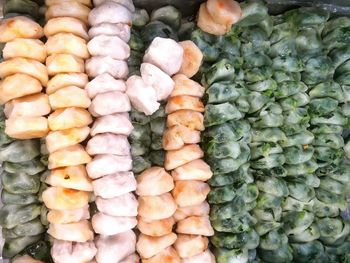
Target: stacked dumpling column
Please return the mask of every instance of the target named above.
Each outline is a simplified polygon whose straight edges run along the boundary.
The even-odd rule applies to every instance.
[[[134,8],[132,1],[94,1],[95,7],[89,15],[89,22],[91,27],[89,31],[90,40],[88,44],[88,49],[92,57],[86,62],[86,69],[89,76],[92,80],[87,84],[86,89],[92,101],[89,111],[96,119],[90,133],[92,137],[87,144],[87,152],[95,158],[86,166],[89,177],[93,180],[93,188],[96,199],[97,212],[92,218],[92,225],[95,232],[100,235],[94,240],[97,248],[96,261],[100,263],[117,262],[135,262],[139,260],[135,252],[136,236],[132,229],[137,225],[138,203],[136,198],[132,192],[136,189],[136,181],[132,172],[132,161],[128,139],[133,127],[129,118],[129,113],[131,106],[128,96],[124,93],[126,89],[125,80],[128,75],[128,69],[126,61],[130,55],[130,49],[129,44],[131,19]]]
[[[204,129],[204,118],[202,112],[204,112],[204,106],[201,100],[204,93],[204,88],[194,81],[188,78],[196,74],[201,64],[203,56],[201,52],[195,44],[191,41],[185,41],[180,43],[184,51],[184,57],[180,72],[181,73],[174,76],[175,87],[167,103],[165,110],[168,115],[167,120],[167,129],[164,134],[163,139],[163,147],[166,151],[165,158],[165,168],[170,171],[175,182],[175,186],[172,192],[177,208],[174,218],[177,224],[176,229],[178,236],[176,241],[174,247],[182,262],[215,262],[214,257],[208,249],[208,236],[212,236],[214,232],[209,219],[209,205],[206,201],[210,188],[206,181],[212,177],[212,173],[210,168],[202,159],[204,154],[199,145],[201,138],[200,134]]]
[[[6,103],[4,110],[7,119],[5,133],[13,138],[20,139],[26,139],[39,138],[45,136],[48,131],[48,127],[46,115],[51,111],[48,98],[46,94],[41,93],[43,87],[46,87],[48,80],[48,75],[47,70],[44,64],[46,57],[46,52],[45,45],[39,40],[43,35],[43,30],[41,26],[28,17],[22,16],[18,16],[12,18],[4,19],[0,26],[0,42],[6,43],[3,50],[3,57],[4,61],[0,65],[0,77],[2,81],[0,84],[0,104]]]
[[[51,106],[54,111],[48,118],[48,123],[50,131],[46,138],[46,145],[49,153],[48,166],[51,172],[46,179],[46,183],[52,186],[44,191],[42,195],[43,200],[49,210],[47,217],[50,224],[48,232],[54,239],[53,246],[51,252],[55,262],[86,262],[94,258],[96,251],[93,241],[94,235],[89,220],[90,216],[89,209],[90,192],[93,190],[91,182],[87,175],[85,165],[90,162],[91,158],[80,143],[86,139],[91,131],[88,125],[92,123],[92,117],[86,109],[90,106],[91,100],[84,88],[88,81],[88,77],[85,73],[84,60],[90,57],[87,47],[88,36],[87,31],[87,18],[91,5],[91,1],[71,1],[68,9],[65,1],[47,0],[46,24],[44,30],[47,39],[46,46],[48,57],[46,61],[47,70],[51,78],[48,83],[46,91]]]
[[[137,243],[137,250],[141,257],[143,263],[150,263],[165,262],[171,258],[171,262],[180,262],[180,259],[177,253],[172,246],[177,239],[177,235],[173,231],[175,220],[173,216],[177,208],[175,201],[170,192],[174,187],[174,182],[172,176],[161,167],[151,167],[142,172],[137,178],[137,190],[136,192],[139,196],[139,206],[138,210],[139,214],[138,221],[138,228],[141,233]]]

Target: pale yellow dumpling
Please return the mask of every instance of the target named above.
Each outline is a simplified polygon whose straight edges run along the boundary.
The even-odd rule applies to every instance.
[[[141,217],[139,217],[138,220],[138,224],[137,226],[140,232],[146,235],[151,236],[156,236],[154,237],[166,235],[171,233],[174,225],[175,221],[173,217],[165,218],[167,219],[155,220],[148,220]]]
[[[170,233],[170,234],[159,237],[153,237],[142,234],[140,234],[136,247],[137,247],[137,251],[143,259],[144,258],[149,258],[154,256],[173,244],[176,240],[177,236],[175,233]]]
[[[169,193],[165,193],[165,194],[157,196],[140,196],[138,200],[139,202],[138,212],[140,216],[148,220],[159,220],[171,217],[174,213],[175,212],[177,207],[175,202],[171,194]]]
[[[185,180],[187,181],[176,181],[175,183],[175,187],[172,192],[174,198],[176,203],[179,207],[183,207],[197,205],[201,203],[205,200],[207,196],[210,191],[210,188],[208,184],[201,181]]]
[[[48,122],[50,129],[51,130],[55,131],[60,130],[64,130],[74,128],[79,128],[87,126],[92,123],[92,119],[90,114],[87,110],[79,108],[73,108],[75,107],[71,108],[59,109],[52,113],[48,118]]]
[[[49,152],[51,153],[60,149],[77,144],[85,140],[88,136],[90,132],[90,128],[86,126],[87,127],[69,129],[56,131],[50,131],[46,138],[46,145]]]
[[[26,96],[21,98],[15,99],[5,104],[4,112],[7,118],[19,116],[38,117],[47,115],[51,112],[51,108],[49,102],[48,96],[42,93],[38,93],[38,94]]]
[[[91,102],[90,98],[85,90],[75,86],[67,86],[67,87],[60,89],[54,93],[49,95],[49,98],[50,104],[53,110],[60,108],[76,107],[83,108],[87,108],[90,106]]]
[[[177,221],[177,225],[176,232],[180,234],[190,234],[195,235],[212,236],[214,235],[214,231],[211,225],[209,218],[209,216],[201,216],[203,217],[192,216],[178,222]]]
[[[5,129],[5,133],[9,136],[16,139],[27,139],[40,138],[45,137],[49,130],[48,125],[47,119],[44,117],[35,117],[21,116],[17,116],[6,120],[5,124],[6,128]]]
[[[56,4],[50,5],[45,14],[45,17],[47,21],[52,18],[61,17],[72,17],[76,18],[80,20],[86,24],[88,24],[88,16],[90,12],[90,8],[82,4],[77,1],[60,1]]]
[[[84,60],[80,58],[70,54],[54,54],[47,57],[46,64],[47,69],[49,76],[54,75],[62,73],[84,73],[85,70],[84,65]]]
[[[94,232],[92,230],[90,222],[87,220],[83,220],[81,221],[76,223],[62,224],[50,224],[49,228],[47,232],[52,236],[57,239],[62,240],[76,242],[85,242],[91,240],[93,240],[94,236]]]
[[[57,54],[69,54],[85,59],[89,58],[90,56],[89,52],[87,48],[87,44],[85,40],[83,38],[73,35],[75,34],[69,33],[59,33],[49,37],[45,45],[46,47],[47,53],[48,55]]]
[[[71,166],[62,168],[58,168],[51,171],[45,181],[48,184],[52,186],[62,187],[72,189],[86,191],[93,191],[92,183],[91,179],[87,175],[86,170],[84,165],[78,165],[76,166]]]
[[[173,91],[170,96],[172,97],[176,96],[185,95],[197,97],[201,98],[204,94],[205,89],[200,84],[193,80],[192,80],[185,75],[183,74],[177,74],[172,77],[172,78],[175,83],[175,86]]]
[[[43,201],[47,208],[57,210],[66,210],[79,209],[84,207],[88,205],[89,197],[88,192],[70,189],[59,187],[49,187],[42,193],[42,197]]]
[[[45,0],[45,2],[46,6],[50,6],[56,4],[58,4],[64,2],[71,2],[71,0]],[[92,5],[92,4],[91,0],[75,0],[78,2],[84,5],[91,7]]]
[[[18,73],[21,73],[26,74],[33,77],[37,79],[41,82],[41,85],[46,87],[48,80],[48,72],[45,65],[37,61],[32,59],[20,58],[16,57],[18,58],[13,58],[0,63],[0,78],[4,78],[11,75]]]
[[[0,42],[8,42],[13,40],[17,38],[25,38],[40,39],[43,35],[43,30],[41,26],[30,18],[23,16],[16,16],[16,17],[5,19],[0,23]]]
[[[179,234],[175,243],[174,246],[175,249],[181,258],[185,258],[195,256],[203,252],[208,248],[208,244],[209,242],[208,238],[200,235],[189,235]]]
[[[84,147],[79,144],[77,145],[70,146],[60,150],[54,152],[49,155],[48,166],[49,169],[52,169],[62,167],[72,166],[89,163],[91,160],[91,158],[87,153],[84,148]]]
[[[85,88],[85,87],[89,82],[88,77],[86,74],[82,73],[61,73],[63,74],[58,74],[51,78],[48,82],[46,90],[46,93],[50,95],[51,94],[62,88],[69,86],[75,86],[81,88]]]
[[[175,150],[167,151],[165,157],[165,161],[164,165],[167,170],[171,170],[183,165],[191,161],[202,158],[204,154],[199,145],[195,144],[189,144],[178,150]]]
[[[57,17],[51,19],[47,21],[44,27],[44,32],[46,37],[49,37],[59,33],[71,33],[75,35],[85,39],[85,40],[89,40],[89,38],[86,24],[80,20],[76,18],[72,17]]]
[[[3,58],[6,60],[11,58],[20,57],[37,60],[38,61],[44,63],[46,59],[46,55],[47,57],[45,46],[43,42],[37,39],[36,39],[17,38],[12,41],[7,43],[6,44],[3,50]]]
[[[11,75],[7,77],[2,81],[0,81],[0,104],[5,103],[13,99],[19,98],[28,95],[35,94],[41,91],[42,87],[40,81],[28,75],[19,73],[17,74]],[[22,84],[25,83],[25,85]]]
[[[174,187],[174,183],[171,175],[166,172],[163,167],[151,167],[142,172],[137,178],[137,188],[136,193],[141,196],[155,196],[163,194],[171,191]]]
[[[186,144],[193,144],[200,143],[201,140],[200,135],[200,131],[189,129],[188,127],[181,125],[176,125],[169,128],[164,132],[163,137],[162,143],[163,145],[163,149],[167,151],[180,149]]]
[[[49,210],[48,214],[47,215],[47,219],[50,223],[57,224],[62,224],[78,222],[82,220],[89,219],[90,219],[89,205],[85,206],[86,207],[70,210]]]
[[[160,263],[158,262],[167,263],[180,263],[182,262],[181,259],[175,250],[172,246],[170,246],[165,249],[164,249],[159,253],[152,257],[147,259],[142,259],[142,262],[145,263]]]

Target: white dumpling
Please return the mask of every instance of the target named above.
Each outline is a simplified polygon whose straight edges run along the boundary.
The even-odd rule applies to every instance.
[[[97,237],[95,243],[97,248],[96,261],[99,263],[114,263],[119,262],[128,256],[134,253],[135,251],[136,239],[136,235],[132,230],[119,234],[111,236],[101,236]]]
[[[120,216],[116,217],[107,215],[100,212],[99,212],[92,217],[92,225],[95,232],[96,233],[104,235],[114,235],[122,233],[132,229],[137,225],[137,221],[136,217],[126,217]]]
[[[125,155],[129,155],[130,153],[130,145],[126,136],[122,135],[118,135],[110,133],[102,133],[104,134],[99,134],[93,137],[88,141],[86,149],[90,156],[91,155],[104,154]]]
[[[72,242],[54,239],[51,250],[51,255],[55,263],[65,263],[69,262],[80,263],[90,262],[93,259],[97,252],[97,250],[93,241],[83,242]]]
[[[134,75],[129,78],[126,83],[127,87],[126,95],[127,94],[134,108],[148,115],[152,114],[159,109],[160,105],[157,101],[157,95],[155,89],[145,83],[141,77]]]
[[[90,178],[95,179],[102,177],[102,176],[112,174],[118,172],[128,171],[132,169],[132,161],[131,156],[119,156],[108,154],[103,154],[101,155],[96,155],[91,162],[86,165],[86,169]]]
[[[127,59],[130,55],[130,49],[129,45],[122,40],[122,39],[117,36],[98,35],[94,37],[88,42],[87,47],[89,51],[92,56],[109,56],[114,59],[123,60]]]
[[[119,172],[113,174],[107,175],[92,182],[95,195],[104,198],[112,198],[117,197],[136,190],[137,183],[133,173],[131,172]]]
[[[126,90],[126,86],[125,81],[121,80],[114,79],[110,74],[106,73],[102,73],[104,74],[99,75],[87,84],[85,88],[90,98],[93,98],[99,94],[102,93],[114,91],[118,91],[125,92]]]
[[[110,0],[116,3],[120,4],[126,7],[132,12],[136,11],[135,10],[135,7],[132,0]],[[107,1],[105,0],[93,0],[94,6],[97,6]]]
[[[148,63],[142,63],[141,66],[140,70],[143,81],[148,85],[154,88],[156,92],[158,101],[165,100],[167,99],[172,92],[175,86],[175,84],[171,77],[164,72],[160,69],[152,64]]]
[[[130,25],[131,25],[132,19],[132,15],[129,9],[124,6],[113,1],[105,1],[100,5],[91,10],[91,11],[88,18],[90,26],[94,26],[98,24],[106,22],[111,23],[124,23]]]
[[[96,204],[99,211],[103,213],[112,216],[136,217],[138,213],[137,210],[138,203],[136,198],[133,193],[128,193],[117,197],[106,199],[99,197],[96,198]]]
[[[133,127],[128,117],[124,114],[112,114],[114,115],[109,115],[100,117],[96,119],[91,130],[91,135],[94,136],[101,133],[111,133],[129,136],[131,132],[133,129]]]
[[[145,62],[150,63],[158,67],[166,73],[171,76],[177,73],[180,69],[182,64],[183,58],[183,54],[184,52],[182,46],[175,41],[171,39],[167,38],[156,37],[146,51],[143,60]]]
[[[117,113],[129,112],[131,110],[131,106],[129,98],[125,93],[118,91],[113,91],[109,92],[103,93],[97,95],[92,101],[91,106],[90,104],[89,110],[92,115],[96,117],[108,115],[112,114]]]
[[[131,34],[131,30],[129,25],[121,23],[100,23],[90,28],[88,32],[90,39],[100,35],[111,36],[117,36],[122,40],[127,43],[129,42]]]
[[[127,61],[117,60],[112,58],[108,56],[96,56],[87,60],[85,65],[86,73],[87,73],[89,77],[94,78],[104,73],[108,73],[115,78],[121,79],[125,79],[128,75],[129,71],[128,70],[128,66],[126,62]]]

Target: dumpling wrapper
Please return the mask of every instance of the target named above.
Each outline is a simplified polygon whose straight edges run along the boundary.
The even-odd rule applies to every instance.
[[[96,6],[89,14],[88,19],[90,26],[94,26],[101,23],[122,23],[127,24],[131,26],[132,20],[132,15],[129,9],[122,5],[114,2],[112,1],[105,1],[100,5]]]
[[[82,208],[70,210],[49,210],[48,214],[47,215],[47,219],[50,223],[57,224],[61,224],[74,223],[78,222],[82,220],[86,220],[90,219],[89,205],[88,207],[88,205]]]
[[[0,24],[0,42],[4,43],[9,42],[18,38],[36,39],[40,39],[44,36],[42,27],[37,23],[31,19],[25,16],[18,16],[2,20]]]
[[[84,64],[84,60],[80,58],[70,54],[54,54],[49,56],[48,56],[46,60],[46,65],[48,73],[51,76],[63,73],[84,73],[85,69]]]
[[[213,236],[214,235],[214,231],[212,227],[208,216],[196,217],[198,216],[192,216],[177,222],[177,225],[176,232],[180,234],[197,235],[209,236]]]
[[[94,56],[96,57],[92,57],[86,61],[86,65],[85,66],[86,72],[90,78],[94,78],[102,74],[107,73],[111,75],[113,77],[117,79],[126,79],[129,73],[128,66],[126,61],[118,60],[112,58],[107,56]]]
[[[45,137],[49,131],[48,122],[45,117],[36,117],[19,116],[5,120],[5,124],[6,128],[5,129],[5,133],[9,136],[16,139],[22,139],[20,140],[39,138]]]
[[[129,25],[121,23],[100,23],[90,28],[88,32],[90,39],[94,38],[94,37],[102,35],[109,36],[118,36],[123,42],[128,43],[130,39],[131,35],[131,30]]]
[[[159,109],[160,105],[157,101],[157,95],[155,90],[150,86],[146,84],[140,76],[133,75],[128,79],[126,83],[127,87],[126,94],[128,95],[133,107],[137,110],[142,112],[147,115],[151,115]]]
[[[81,128],[90,125],[92,122],[92,118],[90,114],[87,110],[79,108],[71,107],[72,108],[59,109],[53,112],[48,118],[48,123],[51,131],[64,130],[74,128]]]
[[[103,154],[126,155],[130,155],[130,145],[127,136],[114,134],[110,133],[102,133],[104,134],[99,134],[91,138],[88,142],[86,148],[87,152],[91,155]]]
[[[201,142],[200,131],[192,130],[182,125],[175,125],[165,130],[163,137],[162,143],[163,145],[163,149],[167,151],[170,150],[176,150],[180,149],[187,144],[196,144]]]
[[[47,53],[46,54],[45,44],[41,41],[37,39],[16,38],[10,42],[7,42],[2,52],[3,52],[3,56],[4,60],[7,60],[12,58],[21,57],[36,60],[42,63],[44,63],[46,59]]]
[[[178,208],[173,216],[176,221],[176,222],[184,219],[191,216],[205,216],[209,215],[210,209],[210,207],[207,201],[205,201],[197,205],[191,206],[182,207],[178,207]]]
[[[175,201],[178,206],[181,207],[192,206],[197,205],[205,201],[207,196],[210,192],[210,188],[208,184],[201,181],[197,181],[187,180],[185,181],[177,181],[175,182],[175,186],[172,192]]]
[[[194,160],[199,159],[204,157],[204,153],[198,144],[190,144],[190,145],[186,145],[182,148],[178,150],[174,150],[168,151],[166,152],[165,157],[164,166],[166,170],[172,170],[176,168]]]
[[[50,131],[48,135],[46,137],[46,146],[49,153],[77,144],[83,141],[89,136],[90,132],[90,128],[86,126],[86,127],[79,128],[75,128],[64,130],[54,131]]]
[[[90,192],[93,191],[92,181],[88,176],[84,165],[79,165],[75,166],[70,166],[62,168],[59,168],[52,170],[45,180],[46,183],[52,186],[60,187]]]
[[[51,223],[47,232],[49,234],[53,237],[57,239],[62,240],[76,242],[86,242],[90,240],[93,240],[94,236],[94,233],[91,228],[90,222],[87,220],[82,220],[82,221],[74,223],[64,224],[53,224]]]
[[[58,33],[54,35],[49,37],[45,43],[46,49],[48,55],[59,54],[70,54],[80,58],[85,59],[89,58],[90,56],[87,46],[87,44],[86,40],[82,38],[71,33]]]
[[[87,28],[86,24],[82,21],[76,18],[72,17],[55,17],[57,18],[52,18],[45,23],[44,30],[45,36],[48,37],[53,36],[59,33],[71,33],[86,40],[89,40],[89,36],[87,32]]]
[[[103,236],[101,235],[96,238],[95,243],[97,248],[97,252],[96,257],[97,262],[110,263],[120,262],[128,256],[134,253],[135,251],[136,240],[136,236],[134,232],[130,230],[120,234],[109,236]]]
[[[51,108],[49,102],[48,95],[41,93],[39,93],[34,95],[30,95],[23,97],[15,99],[5,104],[4,111],[6,118],[14,118],[18,116],[31,117],[38,117],[47,115],[51,112]]]
[[[53,93],[49,95],[49,98],[50,104],[53,110],[55,110],[61,108],[77,107],[78,108],[87,108],[91,105],[91,101],[85,90],[81,88],[74,86],[68,86],[63,88],[62,88]]]
[[[140,234],[139,238],[136,245],[137,251],[143,259],[144,258],[150,258],[160,253],[165,249],[175,243],[177,236],[175,233],[170,233],[170,234],[159,237],[154,237],[143,235],[145,234]]]
[[[128,171],[132,169],[132,161],[131,156],[119,156],[108,154],[103,154],[99,155],[96,155],[91,162],[87,164],[86,168],[89,176],[90,178],[95,179],[99,178],[103,176],[119,172],[124,172]]]
[[[170,76],[176,74],[180,69],[182,64],[183,56],[183,49],[180,44],[170,38],[166,38],[156,37],[151,43],[145,53],[143,60],[144,62],[152,64],[156,66]]]
[[[201,98],[184,95],[180,96],[171,97],[170,99],[169,99],[165,108],[166,113],[169,114],[181,110],[190,110],[198,112],[204,112],[204,103],[199,99]]]
[[[142,262],[145,263],[157,263],[161,262],[172,263],[180,263],[182,262],[179,256],[175,250],[172,246],[169,246],[161,251],[161,252],[150,258],[146,259],[142,259]]]
[[[133,127],[130,120],[128,115],[119,113],[120,114],[115,114],[111,115],[103,116],[96,119],[91,129],[91,135],[94,136],[98,134],[105,133],[110,133],[128,136],[130,135],[133,129]]]
[[[167,173],[164,168],[160,167],[152,167],[147,169],[137,176],[137,188],[136,193],[140,196],[156,196],[164,194],[171,191],[174,187],[173,179],[170,174]]]
[[[11,75],[0,81],[0,104],[3,104],[13,99],[19,98],[24,96],[38,93],[42,91],[42,86],[39,80],[26,74],[16,73],[18,74]],[[24,82],[27,85],[23,85]]]
[[[84,148],[84,147],[79,144],[71,146],[59,150],[54,152],[49,155],[48,164],[48,168],[51,169],[62,167],[72,166],[89,163],[91,160],[91,158],[87,153]]]
[[[117,36],[98,35],[94,37],[88,42],[87,46],[88,50],[92,57],[93,56],[108,56],[114,59],[121,60],[126,60],[130,55],[130,49],[129,45],[120,38]]]
[[[138,212],[137,211],[138,203],[136,198],[134,194],[132,193],[128,193],[117,197],[105,199],[100,197],[96,197],[95,203],[99,211],[105,214],[110,216],[121,217],[136,217]]]
[[[88,83],[85,88],[86,92],[87,91],[90,98],[94,98],[95,97],[99,94],[107,92],[116,91],[125,92],[126,90],[126,86],[125,81],[117,79],[116,79],[109,74],[108,73],[104,73],[100,75],[99,75]]]
[[[137,222],[136,217],[128,217],[120,216],[116,217],[107,215],[100,212],[97,212],[92,218],[92,225],[95,232],[96,233],[103,235],[114,235],[122,233],[132,229],[137,225]]]
[[[185,75],[180,73],[175,75],[172,78],[175,83],[175,86],[173,91],[170,96],[171,97],[180,96],[184,95],[197,97],[202,98],[204,94],[205,90],[205,88],[198,83],[196,81],[192,80]]]
[[[204,125],[204,115],[199,112],[192,111],[190,110],[180,110],[175,112],[168,115],[167,120],[167,127],[171,127],[177,125],[182,125],[188,127],[189,129],[201,131],[205,130]]]
[[[128,193],[136,190],[137,183],[133,173],[131,172],[119,172],[104,176],[92,182],[95,196],[99,196],[106,199],[121,196]]]
[[[213,174],[211,170],[209,165],[203,160],[201,159],[197,159],[175,169],[171,173],[175,181],[182,180],[194,180],[205,181],[209,180],[212,176]]]
[[[163,236],[171,233],[174,225],[175,221],[173,217],[165,218],[167,219],[155,220],[148,220],[141,217],[138,217],[138,223],[137,227],[141,233],[145,234],[145,235],[157,237]]]
[[[146,85],[151,86],[156,92],[158,101],[166,100],[172,92],[174,88],[175,84],[171,77],[164,72],[160,69],[152,64],[148,63],[142,63],[140,69],[141,74],[142,78]]]
[[[88,192],[70,189],[59,187],[50,187],[43,191],[42,196],[43,201],[47,208],[55,210],[68,210],[79,209],[84,207],[88,205],[89,200],[89,196]]]
[[[97,250],[93,241],[83,242],[72,242],[54,239],[52,245],[51,251],[51,255],[55,262],[71,262],[69,261],[78,262],[89,262],[96,256]]]
[[[66,1],[60,1],[60,3],[54,4],[48,7],[48,8],[45,13],[46,22],[47,21],[53,18],[62,17],[71,17],[76,18],[80,20],[86,24],[88,24],[88,17],[90,12],[90,8],[82,4],[77,1],[70,1],[64,0]]]
[[[96,96],[92,101],[91,105],[89,108],[89,112],[95,117],[103,116],[118,113],[128,112],[131,110],[131,106],[129,98],[125,93],[118,91],[112,91],[110,92],[103,93],[96,95]]]
[[[139,216],[140,216],[148,220],[159,220],[168,218],[172,216],[175,212],[177,207],[175,202],[171,194],[169,193],[165,193],[165,194],[157,196],[140,196],[138,200],[139,200],[139,205],[138,210]]]
[[[13,58],[2,62],[1,64],[0,62],[0,78],[4,79],[5,78],[11,75],[18,73],[26,74],[33,77],[34,78],[38,79],[41,83],[42,86],[46,87],[48,80],[48,71],[45,65],[35,60],[16,57],[18,58]]]
[[[54,76],[49,80],[47,85],[46,92],[49,95],[56,92],[57,91],[62,88],[69,86],[75,86],[84,89],[87,84],[88,84],[89,80],[87,75],[83,73],[65,73],[61,74],[58,74]]]
[[[174,242],[174,247],[177,252],[181,258],[185,258],[195,256],[202,253],[203,252],[208,248],[209,241],[207,237],[202,236],[198,235],[187,235],[179,234],[175,243]]]

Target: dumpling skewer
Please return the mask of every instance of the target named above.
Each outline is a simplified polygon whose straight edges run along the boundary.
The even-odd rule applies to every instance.
[[[88,33],[90,37],[87,47],[91,57],[86,63],[86,71],[91,80],[86,86],[85,90],[91,100],[91,104],[87,110],[96,118],[90,132],[91,137],[87,143],[86,151],[94,158],[87,166],[87,173],[92,182],[96,205],[98,212],[92,216],[92,227],[97,235],[95,242],[97,250],[95,259],[97,263],[132,262],[138,262],[138,257],[135,253],[136,237],[132,230],[137,225],[138,203],[136,198],[132,192],[136,190],[136,181],[132,172],[132,162],[128,138],[133,128],[128,114],[131,109],[129,97],[125,94],[126,88],[125,79],[129,73],[126,60],[130,55],[130,49],[128,43],[130,37],[131,11],[121,3],[112,1],[98,1],[88,16],[88,20],[91,27]],[[133,7],[132,0],[129,5]]]
[[[181,262],[197,262],[210,263],[215,262],[215,258],[208,249],[209,242],[208,237],[213,235],[214,231],[210,223],[209,216],[209,206],[206,199],[211,187],[205,182],[213,176],[210,167],[201,159],[204,155],[199,145],[200,139],[200,131],[203,130],[203,118],[202,113],[204,109],[201,99],[204,93],[204,88],[188,78],[196,74],[201,64],[203,55],[193,42],[189,41],[185,41],[182,45],[184,49],[184,56],[180,74],[174,76],[175,87],[166,106],[166,113],[170,115],[168,117],[167,128],[163,137],[163,148],[167,151],[165,157],[165,169],[171,170],[171,175],[175,182],[172,192],[175,202],[178,208],[174,215],[176,222],[176,227],[177,239],[173,247],[181,259]],[[180,116],[200,116],[196,118],[189,117],[187,121]],[[172,117],[177,115],[181,117]]]
[[[65,1],[45,0],[48,7],[46,14],[47,23],[43,29],[47,38],[46,47],[49,56],[46,61],[48,72],[51,78],[48,82],[46,90],[50,104],[54,111],[49,117],[48,125],[50,130],[45,142],[49,153],[48,165],[51,170],[45,182],[51,186],[44,191],[42,195],[43,201],[49,209],[48,218],[50,224],[48,232],[54,239],[51,251],[52,257],[55,263],[68,262],[75,262],[80,263],[89,262],[95,257],[97,250],[93,242],[94,234],[90,221],[89,202],[93,188],[91,180],[87,174],[85,165],[91,161],[91,157],[81,144],[89,135],[92,118],[87,109],[92,104],[85,87],[88,82],[88,77],[85,73],[85,62],[90,56],[87,46],[88,35],[87,28],[87,18],[91,5],[91,0],[78,1],[66,3]]]
[[[0,83],[0,103],[5,105],[5,110],[7,119],[5,125],[5,133],[9,136],[16,139],[31,139],[44,137],[48,131],[48,124],[46,116],[51,112],[48,96],[40,91],[47,86],[48,78],[48,73],[44,63],[47,55],[46,48],[43,42],[39,40],[43,35],[43,28],[33,20],[25,16],[17,16],[12,18],[4,19],[0,25],[0,42],[6,43],[3,50],[3,55],[4,61],[0,63],[0,76],[2,80]]]

